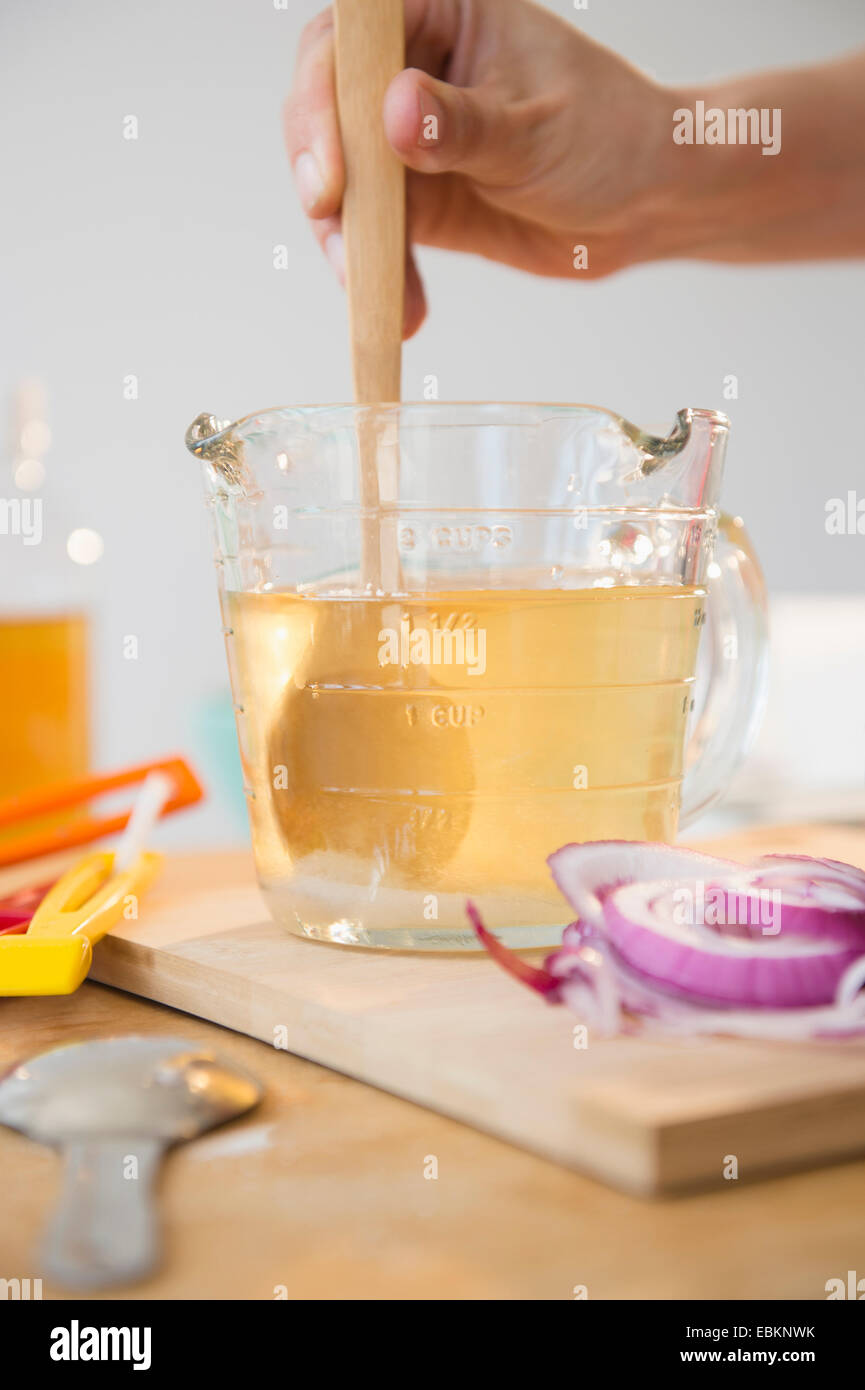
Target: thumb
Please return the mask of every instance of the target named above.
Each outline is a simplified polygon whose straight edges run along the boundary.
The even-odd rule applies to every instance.
[[[528,172],[530,129],[517,120],[501,98],[480,88],[459,88],[438,80],[417,69],[406,69],[391,81],[384,101],[384,122],[387,139],[405,164],[423,173],[459,172],[487,183],[509,183],[519,181]]]

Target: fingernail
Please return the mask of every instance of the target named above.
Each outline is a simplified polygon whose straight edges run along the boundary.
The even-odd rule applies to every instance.
[[[419,92],[419,103],[421,119],[420,130],[417,143],[419,147],[426,148],[438,144],[444,119],[444,111],[438,99],[422,85]]]
[[[340,232],[333,232],[326,239],[324,243],[324,251],[331,266],[342,284],[345,284],[345,256],[343,236]]]
[[[317,162],[313,154],[308,151],[303,151],[296,160],[294,166],[294,175],[300,199],[305,211],[312,212],[324,193],[324,182]]]

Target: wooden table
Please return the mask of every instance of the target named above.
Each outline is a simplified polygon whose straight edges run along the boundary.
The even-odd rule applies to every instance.
[[[178,1150],[167,1160],[160,1192],[167,1248],[164,1268],[156,1278],[121,1295],[130,1298],[272,1299],[281,1286],[290,1299],[572,1299],[574,1286],[585,1285],[592,1299],[822,1299],[826,1279],[865,1269],[865,1160],[748,1186],[734,1183],[712,1194],[652,1202],[628,1198],[454,1122],[258,1042],[89,982],[68,999],[0,1000],[0,1066],[61,1041],[134,1031],[175,1033],[218,1047],[253,1070],[268,1088],[263,1106],[248,1119]],[[0,1127],[0,1166],[5,1181],[0,1226],[0,1278],[39,1277],[34,1247],[57,1187],[58,1161],[52,1152]],[[438,1179],[423,1177],[430,1155],[438,1160]],[[65,1296],[45,1282],[44,1298]]]

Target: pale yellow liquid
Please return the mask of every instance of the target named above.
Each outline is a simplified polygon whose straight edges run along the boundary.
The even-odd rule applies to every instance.
[[[307,935],[366,944],[452,948],[472,945],[464,910],[467,895],[476,900],[489,923],[518,945],[552,938],[570,916],[544,862],[552,851],[570,841],[611,838],[670,840],[676,831],[685,732],[704,603],[704,590],[623,586],[577,590],[453,592],[406,600],[325,599],[275,591],[228,595],[229,648],[255,851],[263,886],[276,919]],[[434,645],[435,632],[462,627],[466,643]]]

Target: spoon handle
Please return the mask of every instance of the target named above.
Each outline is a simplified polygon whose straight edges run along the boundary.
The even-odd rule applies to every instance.
[[[152,1197],[153,1183],[165,1145],[162,1140],[133,1135],[109,1135],[70,1140],[63,1145],[64,1171],[60,1200],[42,1247],[46,1274],[68,1288],[99,1288],[132,1282],[145,1276],[157,1262],[159,1242]]]
[[[382,114],[384,95],[391,80],[404,66],[404,0],[334,0],[337,94],[346,176],[342,214],[354,389],[357,402],[392,402],[400,400],[405,254],[405,169],[385,137]]]
[[[401,394],[401,361],[406,248],[405,169],[385,137],[382,104],[389,84],[405,63],[404,0],[334,0],[337,101],[346,175],[342,214],[354,397],[359,404],[399,402]],[[399,589],[399,552],[385,528],[382,507],[378,423],[377,416],[360,414],[357,437],[360,471],[361,531],[361,586],[370,593]]]

